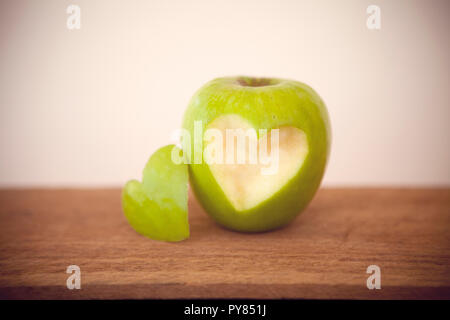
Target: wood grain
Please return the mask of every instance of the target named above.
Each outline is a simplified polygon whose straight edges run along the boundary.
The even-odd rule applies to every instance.
[[[372,299],[401,298],[450,299],[450,189],[321,189],[307,210],[289,226],[272,232],[253,234],[236,233],[219,227],[204,212],[194,198],[190,196],[191,239],[180,243],[168,243],[153,241],[138,235],[128,224],[121,211],[120,189],[99,190],[0,190],[0,298],[17,299],[152,298],[333,298]],[[81,267],[81,290],[67,290],[66,285],[66,267],[73,264]],[[373,263],[381,268],[381,290],[368,290],[366,286],[366,268]]]

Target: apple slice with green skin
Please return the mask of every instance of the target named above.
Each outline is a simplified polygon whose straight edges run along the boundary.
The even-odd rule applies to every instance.
[[[199,201],[209,215],[222,225],[234,230],[252,232],[264,231],[280,227],[292,221],[309,203],[318,189],[325,170],[330,149],[331,133],[328,113],[324,103],[317,93],[307,85],[293,80],[240,77],[226,77],[210,81],[195,93],[190,102],[183,119],[183,128],[189,132],[191,137],[196,136],[195,123],[201,121],[203,133],[212,128],[222,130],[240,128],[244,129],[253,128],[258,136],[258,145],[264,137],[259,135],[259,130],[279,129],[279,169],[275,175],[261,176],[259,165],[245,164],[232,165],[228,164],[213,164],[204,160],[208,147],[208,139],[201,137],[203,162],[195,164],[196,143],[198,149],[198,142],[195,138],[182,141],[184,150],[190,150],[193,154],[189,168],[191,185]]]
[[[147,163],[143,173],[142,183],[136,180],[129,181],[125,186],[122,193],[122,202],[123,210],[128,221],[133,228],[139,233],[154,240],[171,241],[179,241],[189,238],[188,211],[188,169],[186,164],[175,164],[171,158],[172,151],[175,147],[175,152],[180,152],[181,150],[172,144],[159,149],[152,155]]]

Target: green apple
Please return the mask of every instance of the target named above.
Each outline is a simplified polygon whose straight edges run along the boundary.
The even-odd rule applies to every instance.
[[[144,169],[142,183],[136,180],[129,181],[125,186],[122,193],[122,206],[126,217],[130,224],[137,232],[154,240],[171,241],[180,241],[189,237],[189,229],[187,208],[188,194],[188,170],[186,164],[175,164],[172,160],[172,153],[180,153],[180,149],[173,145],[168,145],[157,150],[150,158]]]
[[[228,228],[239,231],[254,232],[264,231],[280,227],[289,223],[307,206],[318,189],[325,170],[330,149],[331,134],[328,114],[325,104],[316,92],[308,86],[297,81],[278,79],[242,77],[227,77],[212,80],[196,92],[190,102],[183,119],[183,128],[195,139],[182,139],[183,151],[192,156],[189,163],[190,181],[197,198],[208,214],[220,224]],[[264,141],[271,140],[277,131],[277,148],[278,164],[276,172],[272,174],[263,174],[261,168],[267,167],[267,163],[249,163],[250,153],[245,154],[246,163],[233,163],[208,161],[209,147],[214,139],[207,135],[208,130],[213,129],[225,133],[228,129],[247,130],[250,128],[256,130],[258,150],[262,150]],[[232,149],[225,148],[224,158]],[[199,130],[197,123],[202,124]]]

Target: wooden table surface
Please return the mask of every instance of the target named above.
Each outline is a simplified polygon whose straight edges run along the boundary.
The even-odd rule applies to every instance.
[[[191,238],[181,243],[167,243],[150,240],[137,234],[128,224],[121,210],[119,189],[99,190],[0,190],[0,298],[15,299],[29,298],[36,299],[59,298],[65,299],[104,298],[341,298],[361,299],[410,298],[450,299],[450,189],[321,189],[309,207],[290,226],[272,232],[253,234],[236,233],[219,227],[206,215],[192,195],[189,201]],[[66,267],[77,264],[81,270],[81,290],[68,290]],[[365,283],[370,275],[365,272],[369,265],[378,265],[381,270],[381,290],[369,290]]]

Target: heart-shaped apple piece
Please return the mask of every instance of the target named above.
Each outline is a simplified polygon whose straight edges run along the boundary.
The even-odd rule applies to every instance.
[[[308,153],[308,143],[306,135],[302,130],[291,126],[285,126],[278,128],[278,136],[272,140],[273,131],[270,130],[256,138],[256,129],[254,136],[247,134],[242,141],[244,142],[243,149],[238,150],[239,145],[237,140],[243,137],[237,137],[232,140],[228,139],[230,132],[247,133],[254,129],[250,123],[240,116],[235,114],[226,114],[218,117],[209,124],[207,129],[218,129],[222,133],[224,154],[221,163],[213,163],[209,152],[205,152],[205,160],[208,164],[213,176],[229,201],[237,211],[245,211],[253,208],[271,197],[287,184],[300,170]],[[257,159],[255,163],[250,163],[250,153],[256,150]],[[244,163],[238,163],[237,157],[240,151],[245,154]],[[270,162],[262,159],[261,149],[265,150],[263,154],[270,155]],[[231,163],[227,163],[226,152],[232,152],[233,156]],[[253,138],[255,149],[251,149]],[[209,150],[207,143],[204,150]],[[218,141],[209,141],[213,144]]]
[[[188,194],[188,172],[187,165],[183,164],[175,164],[172,160],[171,156],[172,152],[181,152],[180,149],[173,145],[168,145],[156,151],[150,158],[143,172],[142,183],[136,180],[129,181],[125,186],[122,193],[122,204],[125,215],[130,224],[137,232],[154,240],[171,241],[180,241],[189,237],[189,229],[187,208]]]

